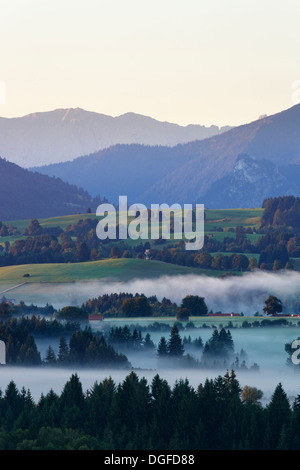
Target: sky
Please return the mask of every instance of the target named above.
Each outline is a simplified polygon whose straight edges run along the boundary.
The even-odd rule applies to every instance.
[[[0,117],[13,117],[60,108],[80,108],[113,116],[133,112],[150,116],[161,121],[175,122],[182,125],[192,124],[213,125],[240,125],[255,120],[261,115],[279,112],[300,102],[300,0],[57,0],[0,0]]]

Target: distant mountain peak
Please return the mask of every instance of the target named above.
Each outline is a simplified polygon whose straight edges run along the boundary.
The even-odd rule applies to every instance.
[[[228,128],[220,129],[216,126],[205,127],[200,125],[182,126],[177,124],[159,121],[153,118],[132,112],[128,112],[119,116],[114,117],[78,108],[60,108],[50,111],[32,113],[22,117],[14,118],[0,118],[0,151],[7,159],[23,167],[32,167],[72,160],[83,155],[90,154],[117,144],[128,144],[161,145],[173,147],[178,144],[207,138],[220,133]]]

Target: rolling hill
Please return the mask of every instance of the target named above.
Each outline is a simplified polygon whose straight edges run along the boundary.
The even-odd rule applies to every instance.
[[[264,198],[278,195],[278,183],[282,196],[293,189],[294,195],[300,195],[300,188],[297,183],[300,163],[300,104],[289,109],[268,117],[265,117],[251,123],[236,127],[221,134],[202,140],[178,145],[172,148],[160,146],[128,145],[119,145],[67,162],[37,168],[40,172],[53,176],[57,176],[68,182],[82,186],[92,194],[103,194],[113,202],[118,202],[118,195],[127,195],[130,202],[142,202],[149,205],[156,202],[175,203],[200,202],[211,208],[233,207],[251,207],[261,205]],[[237,185],[237,201],[228,191],[228,185]],[[241,165],[241,156],[248,158],[246,165]],[[263,184],[265,191],[259,191]],[[294,184],[290,185],[291,177]],[[253,193],[257,195],[254,200]]]
[[[67,305],[81,303],[89,298],[99,296],[99,283],[117,283],[117,285],[136,279],[151,279],[163,276],[194,275],[213,274],[208,271],[165,263],[160,261],[150,261],[135,259],[111,259],[82,263],[41,264],[0,267],[0,299],[4,296],[8,299],[18,302],[22,300],[29,304],[45,305],[51,299],[52,305],[60,304]],[[23,273],[30,273],[30,278],[24,278]]]
[[[0,274],[0,283],[13,285],[22,284],[26,280],[30,283],[66,283],[78,281],[89,281],[109,278],[112,281],[120,282],[134,279],[153,278],[165,275],[202,274],[205,272],[197,268],[192,268],[165,263],[161,261],[152,260],[151,262],[143,259],[129,259],[119,258],[117,259],[109,259],[79,263],[65,263],[37,264],[1,267]],[[23,273],[30,273],[30,277],[25,279],[24,280]]]

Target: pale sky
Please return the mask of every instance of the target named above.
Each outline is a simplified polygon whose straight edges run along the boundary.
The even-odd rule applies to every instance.
[[[190,123],[208,125],[237,125],[256,120],[261,114],[272,114],[295,105],[295,86],[300,87],[300,0],[62,0],[0,0],[0,116],[11,117],[60,108],[78,107],[114,116],[129,112],[144,114],[160,120],[186,125]],[[5,85],[5,100],[1,99],[1,90]]]

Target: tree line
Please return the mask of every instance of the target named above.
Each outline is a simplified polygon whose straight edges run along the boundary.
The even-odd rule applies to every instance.
[[[246,236],[254,230],[240,226],[228,230],[235,232],[235,237],[225,235],[221,241],[205,233],[203,249],[194,252],[185,250],[184,240],[165,243],[165,239],[159,239],[152,242],[146,241],[134,246],[130,245],[123,240],[112,241],[108,239],[100,240],[96,234],[96,227],[98,219],[89,218],[80,220],[75,224],[67,226],[64,230],[60,227],[42,227],[37,219],[32,219],[23,234],[26,238],[16,240],[13,244],[5,241],[4,246],[0,245],[0,266],[36,263],[51,263],[84,262],[112,258],[145,258],[145,250],[150,250],[148,255],[151,259],[188,267],[226,271],[246,271],[261,268],[266,270],[293,269],[293,264],[290,258],[300,257],[300,234],[297,224],[286,225],[292,217],[285,219],[284,213],[293,214],[293,218],[297,218],[298,198],[292,198],[294,204],[288,203],[291,198],[274,198],[263,202],[264,210],[261,227],[254,232],[261,235],[254,243]],[[280,220],[282,224],[273,223],[274,216],[278,221],[277,213],[282,215]],[[216,227],[220,232],[224,229]]]
[[[259,370],[258,364],[253,364],[249,369],[246,363],[247,355],[243,348],[239,353],[234,350],[234,343],[230,331],[222,327],[220,330],[214,328],[211,336],[204,344],[200,336],[193,340],[189,337],[182,337],[176,323],[171,327],[168,339],[164,334],[160,339],[156,348],[149,332],[143,337],[141,331],[135,328],[131,329],[126,325],[123,327],[112,327],[108,332],[104,333],[105,338],[108,344],[112,345],[117,351],[125,352],[147,352],[148,356],[153,358],[154,365],[157,359],[160,367],[170,367],[183,368],[187,367],[198,368],[214,368],[219,367],[224,368],[234,366],[235,370]]]
[[[127,326],[119,327],[115,326],[100,332],[93,332],[90,326],[81,328],[80,324],[69,322],[61,323],[55,319],[47,320],[35,317],[27,318],[23,316],[19,319],[15,318],[0,322],[0,339],[6,343],[6,363],[11,365],[58,366],[78,365],[91,367],[95,366],[106,367],[131,368],[130,364],[124,352],[148,352],[154,361],[158,358],[161,366],[194,367],[227,367],[235,364],[236,369],[242,368],[247,371],[246,360],[246,355],[235,353],[234,346],[230,331],[222,327],[219,332],[214,327],[211,338],[204,345],[200,336],[192,341],[190,337],[182,339],[176,322],[170,330],[169,340],[162,336],[157,347],[152,340],[149,331],[143,336],[141,330]],[[59,344],[57,354],[51,344],[48,347],[44,358],[42,358],[36,343],[37,338],[59,338]],[[201,351],[202,355],[201,360],[197,357]]]
[[[103,294],[97,298],[89,299],[82,307],[90,314],[99,312],[105,315],[107,318],[117,316],[123,316],[128,318],[133,317],[169,316],[176,317],[180,321],[187,321],[190,316],[204,316],[208,314],[208,309],[204,298],[197,295],[187,295],[179,305],[169,299],[164,297],[160,302],[155,295],[147,296],[137,293],[135,294],[122,292],[124,293]]]
[[[157,355],[161,366],[170,366],[200,368],[220,368],[233,367],[237,370],[258,370],[259,366],[255,363],[249,368],[246,364],[247,355],[243,348],[239,353],[235,351],[234,344],[230,331],[223,327],[219,330],[214,327],[211,337],[203,344],[201,337],[195,338],[192,342],[191,338],[181,338],[177,325],[174,324],[167,341],[164,335],[160,339],[157,350]]]
[[[284,229],[286,231],[294,231],[299,233],[300,229],[300,197],[290,196],[285,196],[281,197],[268,198],[264,200],[262,206],[264,210],[262,215],[261,224],[262,228],[275,227]]]
[[[69,322],[62,324],[56,320],[47,320],[34,317],[29,318],[21,317],[20,319],[12,318],[0,321],[0,340],[5,341],[6,351],[6,363],[9,365],[19,365],[36,366],[59,365],[63,366],[75,364],[85,366],[85,365],[107,367],[130,368],[131,366],[127,358],[124,354],[117,352],[106,340],[103,334],[94,332],[88,327],[81,329],[79,324]],[[35,341],[38,337],[48,338],[59,337],[59,348],[56,356],[53,348],[50,344],[43,359]]]
[[[130,368],[131,366],[127,358],[124,354],[117,352],[106,340],[103,334],[92,332],[89,327],[72,333],[68,343],[63,335],[60,339],[58,354],[56,355],[50,344],[48,348],[44,362],[48,366],[60,365],[65,366],[74,364],[78,365],[91,367],[96,366],[105,367]]]
[[[298,424],[300,419],[300,396],[290,403],[281,383],[277,385],[268,403],[264,407],[261,401],[263,394],[260,389],[247,385],[242,388],[233,369],[213,379],[207,379],[196,388],[192,387],[187,379],[180,379],[172,386],[157,374],[153,378],[150,384],[144,377],[140,378],[133,371],[120,383],[115,383],[111,377],[98,382],[85,392],[77,374],[73,374],[63,387],[61,393],[57,393],[52,389],[37,400],[33,400],[30,390],[18,389],[13,381],[8,384],[4,392],[0,394],[0,450],[62,450],[66,449],[85,450],[198,450],[300,450],[300,432]]]

